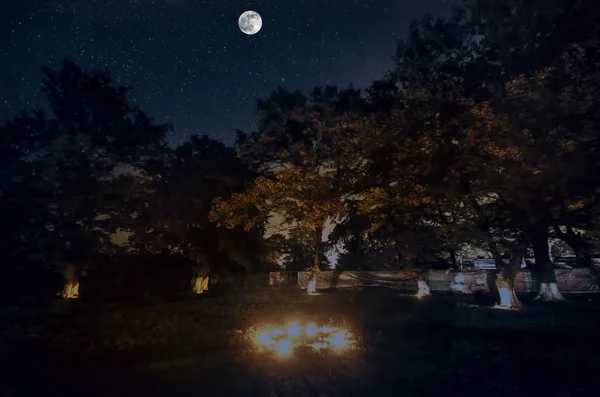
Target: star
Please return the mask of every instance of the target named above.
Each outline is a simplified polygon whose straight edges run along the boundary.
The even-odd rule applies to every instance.
[[[329,83],[343,86],[359,81],[365,86],[392,68],[398,39],[407,34],[410,19],[423,17],[423,8],[434,15],[450,7],[442,0],[429,0],[394,2],[387,0],[319,0],[291,3],[287,0],[255,0],[250,4],[239,0],[202,2],[182,0],[159,1],[121,0],[101,0],[75,2],[68,0],[21,0],[8,7],[0,7],[5,33],[0,35],[0,123],[6,122],[27,108],[44,106],[45,95],[38,91],[43,77],[40,69],[43,65],[58,68],[62,59],[74,60],[87,71],[109,69],[116,83],[133,87],[131,101],[146,111],[158,122],[170,122],[175,131],[168,137],[173,145],[183,142],[191,134],[206,134],[230,144],[234,141],[233,127],[249,131],[257,124],[256,99],[268,97],[280,82],[290,88],[309,92],[314,86]],[[250,37],[239,33],[238,16],[248,8],[259,10],[266,24],[259,34]]]

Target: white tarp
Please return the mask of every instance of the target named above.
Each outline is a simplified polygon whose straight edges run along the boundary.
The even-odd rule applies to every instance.
[[[387,287],[402,290],[417,290],[417,279],[411,274],[406,272],[398,271],[322,271],[317,273],[316,278],[316,289],[341,288],[371,286]],[[298,277],[298,283],[302,289],[306,290],[311,273],[311,271],[299,272]]]
[[[555,276],[559,290],[564,293],[596,293],[600,292],[597,282],[597,276],[592,268],[577,268],[575,269],[555,269]],[[539,292],[539,283],[534,273],[527,271],[522,271],[517,274],[515,281],[515,291],[520,292],[535,293]]]
[[[316,274],[316,289],[323,289],[374,286],[391,288],[406,292],[417,292],[417,279],[412,273],[400,271],[321,271]],[[483,291],[489,291],[487,280],[489,274],[487,271],[459,272],[439,270],[429,270],[424,277],[432,291],[442,291],[467,294]],[[597,282],[597,276],[593,269],[587,268],[579,269],[555,269],[555,273],[559,290],[564,293],[596,293],[600,292]],[[520,270],[517,275],[515,281],[515,291],[521,293],[537,293],[540,285],[535,275],[528,270]],[[298,272],[298,283],[301,289],[306,289],[311,274],[310,270],[303,272]],[[272,274],[273,279],[277,278],[276,274]]]

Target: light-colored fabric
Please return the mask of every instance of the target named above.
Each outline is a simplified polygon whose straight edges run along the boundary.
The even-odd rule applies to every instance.
[[[386,287],[408,292],[417,290],[417,278],[408,272],[396,271],[345,271],[341,272],[329,271],[321,271],[316,274],[316,289],[375,286]],[[438,270],[429,270],[424,278],[432,291],[443,291],[468,294],[480,291],[488,291],[487,271],[457,272]],[[597,277],[593,270],[589,268],[579,269],[555,269],[556,283],[561,293],[599,293],[600,289],[597,283]],[[520,270],[514,281],[514,289],[517,293],[532,292],[538,292],[540,284],[535,275],[528,270]],[[311,271],[298,272],[298,283],[301,289],[307,289]],[[274,280],[278,277],[273,275]]]
[[[322,289],[369,286],[373,286],[388,287],[401,290],[416,290],[416,279],[412,273],[400,271],[321,271],[316,274],[316,289]],[[302,289],[306,289],[312,271],[298,272],[298,283]]]

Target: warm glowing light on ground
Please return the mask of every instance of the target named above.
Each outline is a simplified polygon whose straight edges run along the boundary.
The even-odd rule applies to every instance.
[[[268,330],[266,330],[258,333],[256,337],[256,343],[263,346],[270,346],[274,344],[274,342]]]
[[[279,357],[286,357],[292,354],[293,347],[292,343],[288,340],[284,340],[279,341],[275,346],[275,349]]]
[[[287,335],[288,335],[291,337],[295,337],[299,335],[302,329],[297,323],[290,323],[286,328]]]
[[[346,332],[342,331],[338,331],[333,335],[327,338],[326,340],[334,351],[340,352],[344,350],[350,346],[347,336]]]
[[[285,331],[281,329],[276,328],[271,331],[271,335],[276,338],[285,334]]]
[[[319,327],[313,323],[303,325],[297,322],[290,322],[282,328],[276,327],[265,327],[255,332],[253,338],[255,344],[260,351],[271,351],[277,356],[282,358],[289,356],[298,348],[306,348],[321,352],[322,351],[328,350],[340,353],[350,348],[354,345],[353,336],[348,330],[330,326],[323,326]]]
[[[317,335],[318,331],[318,329],[316,325],[314,324],[310,324],[305,327],[305,332],[308,337],[313,337]]]
[[[419,299],[422,299],[423,297],[430,296],[431,294],[429,286],[427,284],[424,280],[418,280],[417,284],[418,286],[418,291],[415,296]]]
[[[315,350],[320,351],[322,349],[326,347],[324,344],[317,342],[316,342],[311,345],[311,347]]]

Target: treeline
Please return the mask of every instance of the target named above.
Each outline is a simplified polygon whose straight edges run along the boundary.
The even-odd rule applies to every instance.
[[[169,284],[172,291],[189,290],[194,268],[210,262],[216,275],[262,269],[265,254],[262,230],[258,227],[249,232],[218,227],[209,221],[208,214],[215,196],[225,198],[240,190],[256,176],[237,156],[235,150],[207,137],[195,137],[174,149],[168,146],[165,137],[171,126],[157,124],[140,108],[131,104],[128,98],[129,88],[114,85],[108,72],[88,73],[72,62],[65,62],[59,70],[44,69],[43,91],[48,99],[47,108],[23,113],[1,128],[1,206],[3,226],[0,240],[2,293],[7,299],[16,294],[49,296],[59,292],[65,278],[64,297],[76,297],[80,285],[91,295],[118,298],[135,295],[141,297],[161,291],[160,282],[168,284],[172,273],[183,275]]]
[[[67,269],[70,280],[79,277],[83,269],[99,269],[106,256],[151,255],[186,258],[192,264],[210,264],[212,273],[253,272],[268,270],[283,260],[289,269],[321,268],[326,260],[323,254],[334,246],[345,248],[339,263],[346,268],[389,261],[416,269],[444,255],[455,263],[460,252],[480,247],[491,253],[499,270],[497,284],[510,290],[516,271],[531,248],[544,300],[559,298],[548,248],[549,238],[560,239],[575,252],[580,266],[590,266],[596,240],[600,192],[600,137],[598,133],[600,101],[600,11],[592,0],[510,0],[504,1],[464,0],[447,19],[425,18],[412,24],[407,39],[399,43],[395,69],[363,90],[325,86],[314,88],[309,94],[278,89],[257,103],[258,130],[238,133],[234,149],[206,137],[195,137],[173,150],[164,143],[169,125],[157,125],[142,110],[127,101],[127,89],[113,85],[107,73],[87,74],[70,62],[58,71],[45,70],[44,92],[48,93],[48,111],[26,112],[1,129],[1,195],[5,234],[1,240],[3,269]],[[271,215],[291,233],[264,236]],[[128,243],[120,247],[111,238],[117,230],[128,232]],[[324,239],[323,230],[335,223],[334,232]]]

